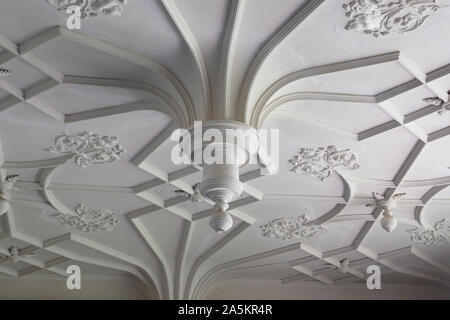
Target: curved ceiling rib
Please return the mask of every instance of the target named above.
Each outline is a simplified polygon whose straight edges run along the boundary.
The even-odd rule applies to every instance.
[[[175,299],[183,299],[184,286],[185,276],[185,266],[187,254],[189,249],[192,237],[193,231],[193,223],[190,221],[185,221],[183,228],[182,236],[180,240],[179,248],[177,257],[176,262],[175,270],[174,291],[174,295]]]
[[[297,243],[260,253],[250,256],[238,259],[217,265],[212,268],[201,277],[194,288],[194,292],[193,297],[196,298],[198,297],[200,291],[202,291],[202,287],[208,286],[207,284],[214,276],[220,272],[225,270],[236,266],[254,261],[281,254],[301,249],[300,248],[301,243]]]
[[[321,101],[340,102],[359,103],[376,104],[376,96],[351,94],[328,92],[294,92],[278,97],[269,103],[261,114],[259,120],[258,127],[260,127],[264,121],[270,114],[272,112],[284,104],[295,101]]]
[[[421,199],[422,205],[418,206],[416,206],[415,211],[415,217],[419,224],[426,228],[433,229],[433,227],[425,218],[425,213],[426,205],[438,194],[445,189],[450,186],[450,184],[446,184],[446,185],[435,186],[430,189],[427,193],[425,193]]]
[[[247,110],[246,115],[247,113],[246,119],[251,125],[257,127],[260,122],[260,118],[265,108],[267,103],[276,92],[285,86],[295,81],[315,76],[358,68],[390,62],[399,60],[400,52],[397,51],[363,58],[349,60],[341,62],[306,68],[298,71],[293,72],[277,80],[269,86],[259,98],[255,106],[251,110]]]
[[[238,226],[228,233],[227,233],[225,237],[212,246],[195,260],[195,261],[191,268],[186,280],[186,284],[184,292],[184,299],[188,299],[192,297],[191,295],[192,287],[192,283],[197,272],[203,263],[225,246],[242,233],[251,225],[245,222],[241,222]]]
[[[242,87],[237,110],[235,110],[237,120],[242,121],[247,123],[247,115],[250,111],[247,105],[250,92],[259,72],[265,61],[273,50],[294,30],[313,12],[325,1],[323,0],[309,0],[306,4],[301,6],[291,19],[274,34],[263,46],[253,61],[248,71]]]
[[[354,133],[319,120],[302,114],[301,113],[288,110],[276,110],[272,111],[266,119],[288,119],[302,123],[306,123],[326,130],[343,136],[350,139],[354,141],[358,141],[358,134]]]
[[[185,103],[187,123],[191,125],[196,117],[194,108],[191,97],[182,83],[175,74],[167,68],[152,60],[146,57],[135,54],[108,44],[99,40],[73,32],[59,26],[54,28],[59,31],[59,35],[65,38],[79,43],[85,46],[90,47],[125,60],[135,64],[140,65],[163,76],[165,78],[171,83],[180,95]]]
[[[2,36],[0,45],[7,45],[10,51],[12,57],[18,56],[49,76],[52,79],[46,79],[25,90],[22,90],[0,79],[0,87],[12,95],[0,101],[0,111],[11,107],[23,101],[61,122],[65,122],[65,115],[64,115],[37,98],[38,95],[63,83],[136,89],[151,93],[158,97],[168,105],[171,111],[166,110],[164,107],[140,105],[120,106],[102,109],[92,112],[93,117],[99,117],[103,112],[107,115],[127,112],[126,110],[131,109],[131,111],[140,110],[154,110],[161,111],[176,119],[179,123],[181,127],[188,127],[193,120],[193,114],[189,117],[189,103],[185,106],[188,111],[187,117],[184,108],[181,108],[167,93],[153,85],[141,82],[118,79],[99,78],[76,76],[66,76],[33,55],[30,50],[43,45],[49,41],[60,36],[65,36],[70,39],[78,41],[85,45],[93,47],[132,62],[143,65],[152,70],[157,70],[161,75],[170,74],[170,71],[166,70],[155,62],[143,57],[139,61],[138,57],[131,54],[126,55],[126,51],[114,47],[98,41],[76,34],[61,27],[55,27],[40,34],[20,46],[16,45]],[[72,121],[78,117],[83,120],[88,119],[91,113],[87,112],[73,115],[69,120]],[[160,66],[155,69],[156,65]]]
[[[57,199],[53,191],[49,189],[54,172],[62,165],[73,157],[70,156],[41,161],[34,161],[18,163],[10,163],[9,168],[19,167],[24,168],[43,168],[40,175],[41,179],[40,183],[43,192],[49,204],[58,212],[70,215],[76,215],[73,211],[69,209]],[[137,218],[130,218],[133,225],[137,228],[144,239],[161,262],[166,278],[166,282],[162,289],[160,296],[168,299],[172,299],[171,286],[171,278],[170,267],[162,251],[142,224]],[[101,266],[114,268],[125,271],[130,272],[128,268],[116,267],[111,263],[100,263],[90,259],[83,258],[68,251],[64,251],[66,257],[77,257],[76,260],[82,261]],[[76,234],[70,233],[68,239],[84,244],[91,243],[90,247],[104,253],[113,249],[99,249],[100,245],[95,243]],[[153,272],[149,272],[142,262],[137,263],[145,270],[153,283],[158,278]],[[13,227],[12,236],[19,234]],[[112,256],[116,257],[123,254],[117,252]],[[52,251],[58,253],[62,252],[59,248]],[[29,239],[25,240],[24,234],[20,239],[29,242]],[[131,256],[126,262],[134,260]],[[52,242],[53,246],[55,241],[47,241],[47,243]],[[46,249],[51,251],[46,245]],[[66,237],[62,237],[66,240]]]
[[[166,103],[169,108],[165,106],[159,106],[156,104],[143,101],[126,105],[109,107],[66,115],[66,122],[69,122],[89,119],[89,113],[101,116],[103,110],[106,116],[128,112],[132,112],[136,110],[154,110],[162,112],[168,115],[177,121],[180,128],[187,127],[189,124],[185,118],[183,110],[171,96],[157,87],[145,82],[107,78],[99,78],[75,76],[64,76],[62,83],[91,86],[98,86],[114,88],[131,89],[151,93]]]
[[[14,215],[12,210],[6,215],[9,228],[8,237],[22,241],[34,246],[51,252],[59,256],[67,258],[71,260],[83,262],[90,264],[118,270],[128,273],[142,281],[147,288],[151,291],[156,291],[156,295],[161,297],[161,289],[158,281],[155,273],[141,262],[136,259],[119,252],[115,250],[101,245],[93,241],[72,233],[65,234],[54,238],[41,241],[18,231],[15,226]],[[72,241],[115,258],[124,262],[124,264],[116,263],[112,261],[105,261],[88,257],[63,249],[57,246],[67,241]],[[130,263],[133,267],[129,266]]]
[[[224,119],[231,120],[232,118],[233,105],[231,99],[231,84],[234,58],[235,56],[236,44],[244,10],[246,0],[231,0],[228,16],[228,20],[223,41],[220,64],[220,65],[217,106],[214,106],[213,111],[214,109],[213,118],[216,119]]]
[[[161,264],[164,275],[163,285],[164,299],[173,299],[173,290],[172,292],[173,284],[173,277],[170,265],[163,251],[155,240],[139,217],[134,218],[130,218],[131,222],[144,240],[148,246],[158,258]]]
[[[177,7],[173,0],[161,0],[168,13],[172,19],[173,23],[175,24],[190,50],[193,57],[201,78],[203,95],[204,95],[206,115],[199,116],[197,113],[197,120],[203,119],[207,120],[211,119],[213,105],[212,102],[211,92],[208,74],[205,61],[199,44],[184,18],[182,14]]]

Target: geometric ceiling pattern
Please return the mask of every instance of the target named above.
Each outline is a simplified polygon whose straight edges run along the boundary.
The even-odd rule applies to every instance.
[[[75,263],[92,275],[133,276],[144,284],[155,299],[201,299],[229,279],[278,279],[284,284],[305,281],[332,286],[366,282],[366,266],[377,264],[392,283],[424,283],[450,290],[450,233],[448,220],[450,212],[450,113],[439,113],[450,89],[449,35],[438,31],[449,27],[449,9],[440,8],[408,30],[395,30],[373,37],[349,23],[343,7],[348,1],[287,1],[274,7],[271,1],[232,0],[213,3],[202,1],[110,1],[114,5],[125,4],[118,14],[96,14],[81,22],[81,30],[65,29],[66,14],[45,1],[10,0],[0,14],[0,67],[5,71],[0,80],[0,169],[2,182],[10,175],[19,175],[17,183],[2,185],[3,195],[9,199],[10,208],[0,219],[0,273],[13,277],[52,275],[66,278],[65,267]],[[215,211],[212,201],[193,202],[176,190],[191,194],[202,178],[201,165],[174,165],[170,160],[173,130],[190,127],[195,120],[239,120],[255,128],[280,129],[280,170],[275,176],[265,176],[257,164],[242,168],[239,176],[245,187],[242,196],[229,204],[235,226],[225,234],[216,234],[208,227],[208,219]],[[372,193],[382,194],[386,202],[403,193],[392,210],[399,226],[389,234],[380,225],[384,210],[377,206]],[[18,259],[10,259],[12,246],[19,249]],[[440,97],[442,104],[430,103],[429,97]]]

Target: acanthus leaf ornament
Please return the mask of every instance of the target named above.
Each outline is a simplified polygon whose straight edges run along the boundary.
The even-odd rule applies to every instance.
[[[271,221],[266,224],[260,226],[264,237],[281,240],[297,240],[302,242],[306,239],[313,237],[317,233],[323,229],[324,227],[320,225],[305,225],[309,220],[306,215],[300,215],[302,216],[287,218],[281,218],[275,219]]]
[[[119,220],[116,214],[108,210],[91,208],[81,203],[76,209],[73,215],[59,213],[51,215],[54,218],[64,226],[70,229],[78,230],[86,233],[90,232],[101,231],[112,231]]]
[[[102,15],[120,17],[126,5],[128,0],[47,0],[48,3],[55,6],[60,10],[66,12],[67,9],[72,6],[79,6],[82,20],[88,17],[96,17]]]
[[[373,191],[372,195],[374,199],[375,203],[365,205],[368,207],[373,207],[383,211],[383,217],[380,222],[383,229],[384,229],[388,232],[391,232],[395,230],[398,224],[398,221],[394,214],[391,210],[396,208],[399,200],[403,198],[407,193],[401,193],[395,194],[388,198],[384,195]]]
[[[427,97],[429,98],[424,98],[423,101],[430,104],[431,105],[437,106],[442,108],[438,111],[437,110],[438,115],[442,116],[446,113],[450,111],[450,101],[445,101],[438,97]],[[447,93],[450,94],[450,91]]]
[[[316,149],[306,148],[302,148],[296,156],[288,161],[294,166],[291,170],[299,174],[307,174],[317,176],[322,181],[331,176],[334,168],[342,166],[351,169],[356,169],[361,166],[357,163],[357,155],[349,149],[343,150],[338,150],[336,146],[328,146],[327,148],[321,147]]]
[[[412,242],[416,244],[422,244],[426,246],[437,246],[441,245],[446,242],[450,241],[450,223],[446,218],[436,223],[435,228],[431,229],[422,227],[414,230],[409,230],[411,233],[410,237]]]
[[[22,261],[23,259],[27,259],[36,255],[35,254],[34,252],[29,252],[29,250],[25,249],[19,249],[14,245],[8,248],[9,255],[3,258],[0,258],[2,260],[9,260],[15,263]]]
[[[13,186],[17,181],[19,176],[17,175],[10,175],[6,177],[4,181],[0,181],[0,216],[1,216],[9,211],[10,205],[9,203],[11,195],[11,191],[15,190],[19,190]]]
[[[5,77],[10,75],[13,73],[8,69],[0,68],[0,77]]]
[[[82,132],[72,135],[66,133],[56,138],[54,145],[49,148],[48,151],[59,154],[68,155],[74,155],[75,161],[78,166],[84,168],[92,164],[96,164],[109,163],[119,159],[120,156],[126,153],[126,152],[120,144],[117,137],[107,136],[101,136],[98,134],[87,132]]]
[[[373,35],[375,37],[381,37],[393,33],[406,33],[417,29],[435,12],[444,6],[438,4],[435,0],[353,0],[343,5],[345,13],[349,21],[344,29],[351,31],[361,31],[365,33]]]
[[[185,198],[190,200],[192,202],[200,202],[204,201],[204,198],[201,193],[199,189],[200,183],[197,183],[192,187],[193,191],[193,193],[191,194],[183,190],[175,190],[175,193]]]

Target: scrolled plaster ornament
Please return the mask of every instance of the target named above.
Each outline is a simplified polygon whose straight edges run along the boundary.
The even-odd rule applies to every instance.
[[[336,265],[328,263],[325,264],[326,267],[331,268],[337,270],[343,274],[344,274],[348,273],[349,269],[350,260],[349,258],[345,258],[339,261],[339,267],[336,266]]]
[[[442,116],[446,113],[450,111],[450,101],[445,102],[445,101],[438,97],[430,97],[423,99],[423,101],[432,105],[441,107],[441,108],[438,112],[437,111],[438,115]],[[450,91],[447,93],[450,94]]]
[[[263,232],[262,236],[269,238],[281,240],[298,240],[302,242],[306,239],[310,238],[323,229],[324,227],[320,225],[313,225],[307,226],[305,225],[309,220],[306,215],[302,215],[298,217],[274,219],[266,224],[260,226],[261,231]]]
[[[80,7],[81,17],[84,19],[88,17],[96,17],[102,15],[120,17],[126,5],[128,0],[47,0],[48,3],[55,6],[60,10],[65,11],[70,7],[74,5]]]
[[[356,169],[361,166],[357,163],[357,155],[349,149],[343,150],[338,150],[336,146],[328,146],[327,148],[321,147],[316,149],[302,148],[294,158],[288,161],[294,166],[291,170],[299,174],[307,174],[316,176],[322,181],[331,176],[334,168],[342,166],[352,169]]]
[[[23,260],[24,259],[35,256],[35,253],[31,252],[30,253],[26,253],[22,252],[25,250],[18,249],[16,246],[12,245],[8,250],[8,251],[10,255],[6,257],[8,258],[7,259],[12,261],[15,263],[16,263]]]
[[[58,213],[51,216],[60,222],[64,226],[71,229],[77,230],[88,233],[88,232],[103,231],[112,231],[117,223],[119,222],[117,215],[109,210],[101,209],[90,208],[83,204],[80,204],[76,209],[73,215]]]
[[[416,244],[422,244],[426,246],[437,246],[441,245],[446,242],[450,241],[450,223],[446,218],[438,222],[437,222],[434,229],[430,229],[422,227],[414,230],[409,230],[411,233],[410,237],[412,242]]]
[[[74,155],[75,161],[78,166],[84,168],[92,164],[99,164],[112,162],[119,159],[120,156],[126,153],[126,152],[120,144],[117,137],[107,136],[102,136],[88,132],[83,132],[72,135],[66,133],[56,138],[54,145],[49,148],[48,151],[59,154],[68,155]]]
[[[14,185],[17,181],[19,177],[19,175],[8,175],[3,182],[0,182],[0,198],[7,200],[10,200],[10,195],[11,191],[16,190],[18,189],[14,187]]]
[[[9,203],[11,195],[10,195],[12,190],[17,190],[17,188],[14,188],[14,185],[17,181],[19,176],[17,175],[11,175],[6,177],[4,181],[0,182],[0,216],[1,216],[9,211],[10,205]]]
[[[0,77],[5,77],[10,75],[13,73],[10,70],[2,68],[0,68]]]
[[[403,34],[417,29],[424,23],[426,19],[439,9],[444,6],[437,4],[435,0],[353,0],[343,5],[345,13],[349,21],[344,29],[351,31],[361,31],[365,33],[373,35],[375,37],[381,37],[393,33],[399,33]]]
[[[175,190],[175,193],[185,198],[190,200],[192,202],[202,202],[204,199],[199,189],[199,187],[200,183],[197,183],[192,187],[194,192],[192,193],[194,194],[190,194],[182,190]]]
[[[398,219],[393,215],[392,209],[396,208],[398,200],[402,199],[407,193],[400,193],[393,195],[387,200],[384,195],[376,192],[373,192],[372,194],[376,204],[367,204],[366,207],[372,207],[377,208],[383,211],[383,217],[381,220],[381,225],[386,231],[391,232],[395,230],[398,224]]]

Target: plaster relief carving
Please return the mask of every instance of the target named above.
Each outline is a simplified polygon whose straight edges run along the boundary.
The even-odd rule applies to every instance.
[[[437,4],[435,0],[354,0],[342,5],[349,20],[345,30],[360,31],[377,37],[381,37],[392,33],[404,33],[412,31],[420,27],[425,21],[429,17],[442,6]]]
[[[17,175],[11,175],[6,177],[4,181],[0,182],[0,216],[8,212],[10,207],[9,201],[10,199],[10,194],[12,190],[16,190],[16,188],[14,188],[14,185],[17,181],[19,176]]]
[[[30,250],[28,250],[20,249],[13,245],[14,246],[9,247],[8,249],[9,255],[3,258],[0,258],[2,260],[9,260],[15,263],[16,263],[23,260],[21,259],[27,259],[27,258],[35,256],[35,252],[25,252]]]
[[[127,0],[47,0],[49,4],[56,6],[60,10],[66,12],[67,8],[71,6],[79,6],[81,10],[81,18],[96,17],[102,15],[120,17],[123,11],[126,4],[127,4]]]
[[[281,240],[297,240],[301,242],[305,240],[314,236],[318,232],[324,228],[320,225],[305,225],[309,220],[306,215],[302,215],[298,217],[288,218],[283,218],[275,219],[264,225],[260,226],[264,237]]]
[[[326,267],[329,268],[337,270],[343,274],[344,274],[348,273],[349,269],[350,260],[349,258],[345,258],[339,261],[339,267],[335,265],[328,263],[325,264]]]
[[[109,163],[119,159],[120,156],[126,153],[126,152],[119,143],[118,137],[106,136],[102,136],[88,132],[82,132],[80,133],[71,135],[67,133],[57,137],[55,140],[55,144],[48,149],[48,151],[59,154],[68,155],[74,155],[75,161],[78,166],[84,168],[92,164],[96,164]]]
[[[0,77],[5,77],[11,74],[12,72],[10,70],[6,69],[0,68]]]
[[[84,232],[107,231],[112,231],[119,220],[116,214],[108,210],[91,208],[81,203],[76,209],[74,215],[71,215],[59,213],[52,215],[51,216],[60,222],[64,226],[71,229],[78,230]]]
[[[441,116],[450,111],[450,101],[445,102],[445,101],[438,97],[430,97],[423,99],[423,101],[432,105],[441,107],[441,111],[440,109],[437,113]],[[447,93],[450,94],[450,91]]]
[[[411,241],[417,244],[422,244],[428,246],[438,246],[450,240],[450,222],[446,219],[444,219],[438,222],[437,222],[434,229],[423,228],[423,227],[414,230],[410,230],[411,234]]]
[[[180,195],[187,199],[188,199],[192,202],[202,202],[204,199],[199,189],[199,182],[192,187],[194,192],[192,193],[194,194],[190,194],[182,190],[175,190],[175,193]]]
[[[376,192],[373,192],[372,194],[376,204],[367,204],[366,207],[372,207],[377,208],[383,211],[383,217],[380,222],[382,227],[387,231],[391,232],[395,230],[398,224],[397,218],[393,215],[392,209],[396,208],[398,200],[402,199],[407,193],[400,193],[392,195],[390,199],[386,199],[384,195]]]
[[[301,174],[301,173],[316,176],[322,181],[331,176],[334,168],[342,166],[351,169],[356,169],[361,166],[357,163],[357,155],[349,149],[343,150],[338,150],[336,146],[330,146],[326,148],[322,147],[316,149],[302,148],[298,154],[294,158],[288,161],[293,165],[292,171]]]

